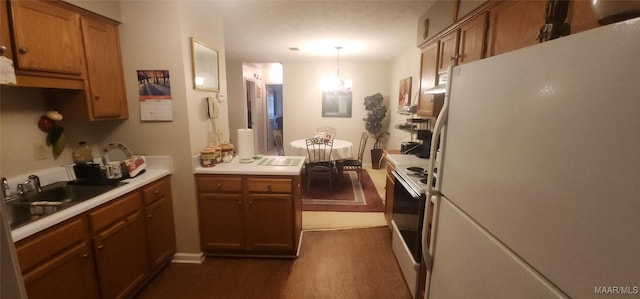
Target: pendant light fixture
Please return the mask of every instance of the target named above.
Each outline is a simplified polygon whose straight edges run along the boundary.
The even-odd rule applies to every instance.
[[[340,76],[340,50],[343,48],[340,46],[334,46],[337,51],[337,62],[336,77],[333,85],[335,93],[347,93],[351,91],[351,82],[350,80],[344,81]]]
[[[335,48],[337,51],[337,66],[336,85],[336,90],[339,91],[343,91],[344,89],[344,82],[340,77],[340,66],[339,62],[340,52],[341,46],[336,46]]]

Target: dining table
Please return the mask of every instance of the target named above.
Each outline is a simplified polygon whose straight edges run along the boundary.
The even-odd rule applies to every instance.
[[[338,160],[349,159],[353,157],[352,152],[353,145],[352,142],[346,140],[334,139],[333,142],[333,146],[331,151],[330,160],[334,161]],[[307,161],[309,159],[307,150],[306,139],[299,139],[289,142],[289,150],[286,155],[303,156],[307,157]]]

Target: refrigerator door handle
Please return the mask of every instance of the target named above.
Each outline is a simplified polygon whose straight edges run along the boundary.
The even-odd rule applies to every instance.
[[[431,275],[433,271],[434,254],[435,252],[437,236],[438,216],[439,205],[441,198],[440,196],[429,196],[425,207],[426,211],[423,226],[423,240],[422,238],[423,253],[422,253],[426,268],[425,295],[425,299],[429,299],[429,292]],[[430,230],[429,246],[427,248],[427,235]],[[428,227],[430,223],[432,227]]]
[[[443,106],[436,120],[433,132],[432,141],[430,147],[430,151],[433,158],[429,160],[427,187],[427,196],[440,195],[441,179],[437,180],[435,187],[433,183],[435,163],[438,145],[440,145],[440,163],[442,164],[444,160],[443,157],[445,144],[444,140],[445,136],[441,133],[448,120],[448,114],[453,68],[453,66],[448,66],[448,75],[446,89],[444,96],[444,101]],[[441,142],[438,142],[441,135],[443,139]],[[443,165],[439,165],[441,169]]]

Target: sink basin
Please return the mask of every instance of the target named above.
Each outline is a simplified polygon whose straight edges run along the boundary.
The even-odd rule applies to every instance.
[[[6,206],[9,213],[9,222],[12,229],[53,213],[60,210],[97,196],[128,183],[124,182],[118,182],[114,184],[104,185],[76,185],[63,181],[51,184],[43,187],[41,192],[31,191],[20,196],[11,198],[5,201]]]

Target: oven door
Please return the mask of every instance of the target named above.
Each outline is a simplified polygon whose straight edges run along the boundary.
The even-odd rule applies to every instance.
[[[419,287],[420,283],[419,278],[422,248],[421,244],[425,195],[412,187],[408,177],[406,180],[400,173],[394,171],[393,174],[395,179],[392,224],[392,248],[407,284],[411,292],[413,298],[417,298],[419,293]]]
[[[413,188],[409,182],[402,177],[403,176],[394,170],[393,174],[395,179],[393,205],[393,211],[392,218],[398,229],[404,243],[410,251],[413,258],[418,264],[421,261],[422,247],[422,230],[426,195]]]

